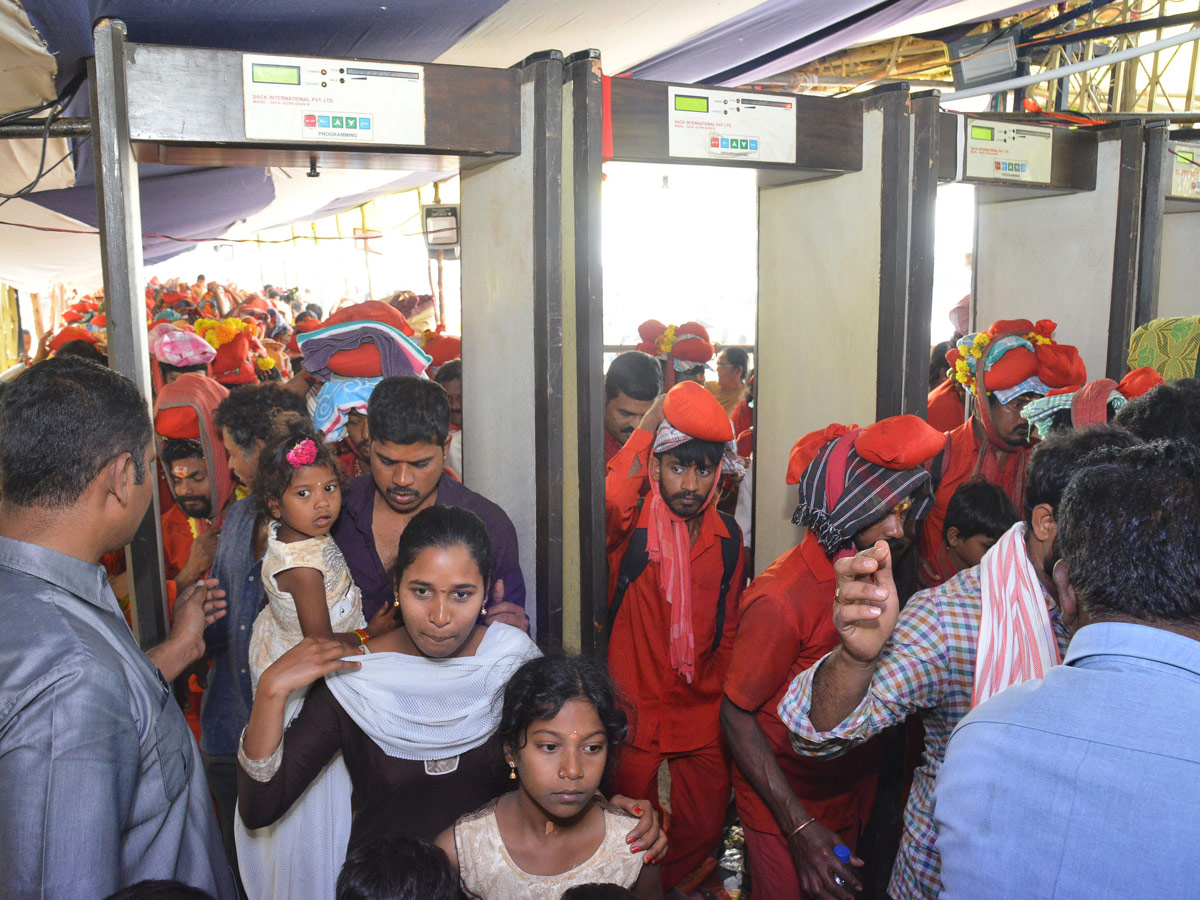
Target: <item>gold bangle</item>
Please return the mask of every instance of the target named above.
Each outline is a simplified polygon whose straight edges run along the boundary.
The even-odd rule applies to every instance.
[[[795,829],[788,835],[788,839],[790,839],[798,834],[806,827],[816,821],[816,816],[810,818]]]

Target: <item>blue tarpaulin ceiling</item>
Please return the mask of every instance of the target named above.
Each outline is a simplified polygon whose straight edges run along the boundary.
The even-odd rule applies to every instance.
[[[507,67],[537,50],[600,48],[606,72],[687,83],[736,84],[767,77],[849,46],[890,34],[944,27],[1042,5],[1011,0],[725,0],[719,3],[699,0],[508,0],[150,0],[27,0],[0,16],[0,72],[20,71],[0,91],[0,113],[46,101],[87,66],[93,22],[106,17],[124,20],[130,41],[273,52]],[[273,172],[260,169],[197,169],[143,165],[141,196],[145,231],[187,237],[221,234],[244,218],[270,209],[276,197]],[[0,219],[39,218],[31,208],[92,227],[97,221],[90,146],[76,148],[74,187],[53,186],[7,205]],[[311,213],[330,214],[423,179],[416,174],[395,173],[390,180],[377,174],[358,186],[345,181],[341,197],[315,191]],[[0,278],[27,282],[71,277],[70,266],[21,268],[23,254],[0,253]],[[144,245],[148,262],[166,258],[187,246],[148,237]],[[86,114],[86,85],[68,113]],[[0,246],[10,247],[11,228],[0,228]],[[29,159],[16,157],[17,170]],[[5,179],[5,191],[18,186]]]

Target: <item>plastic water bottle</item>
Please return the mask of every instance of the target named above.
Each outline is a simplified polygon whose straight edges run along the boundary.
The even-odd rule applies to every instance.
[[[850,866],[851,850],[846,846],[840,844],[834,847],[833,851],[835,855],[843,865]],[[839,887],[846,887],[846,880],[835,874],[834,881]]]

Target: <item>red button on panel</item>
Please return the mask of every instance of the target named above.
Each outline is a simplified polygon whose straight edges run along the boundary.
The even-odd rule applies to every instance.
[[[304,127],[316,127],[316,115],[305,114],[304,117]]]
[[[710,147],[715,148],[720,148],[720,139],[717,137],[712,137],[710,140]]]

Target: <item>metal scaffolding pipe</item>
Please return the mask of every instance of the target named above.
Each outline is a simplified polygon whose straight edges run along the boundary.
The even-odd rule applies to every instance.
[[[971,88],[946,95],[943,99],[944,103],[956,100],[999,93],[1030,86],[1104,66],[1112,65],[1200,39],[1200,27],[1181,34],[1142,46],[1137,46],[1082,62],[1035,74]]]

